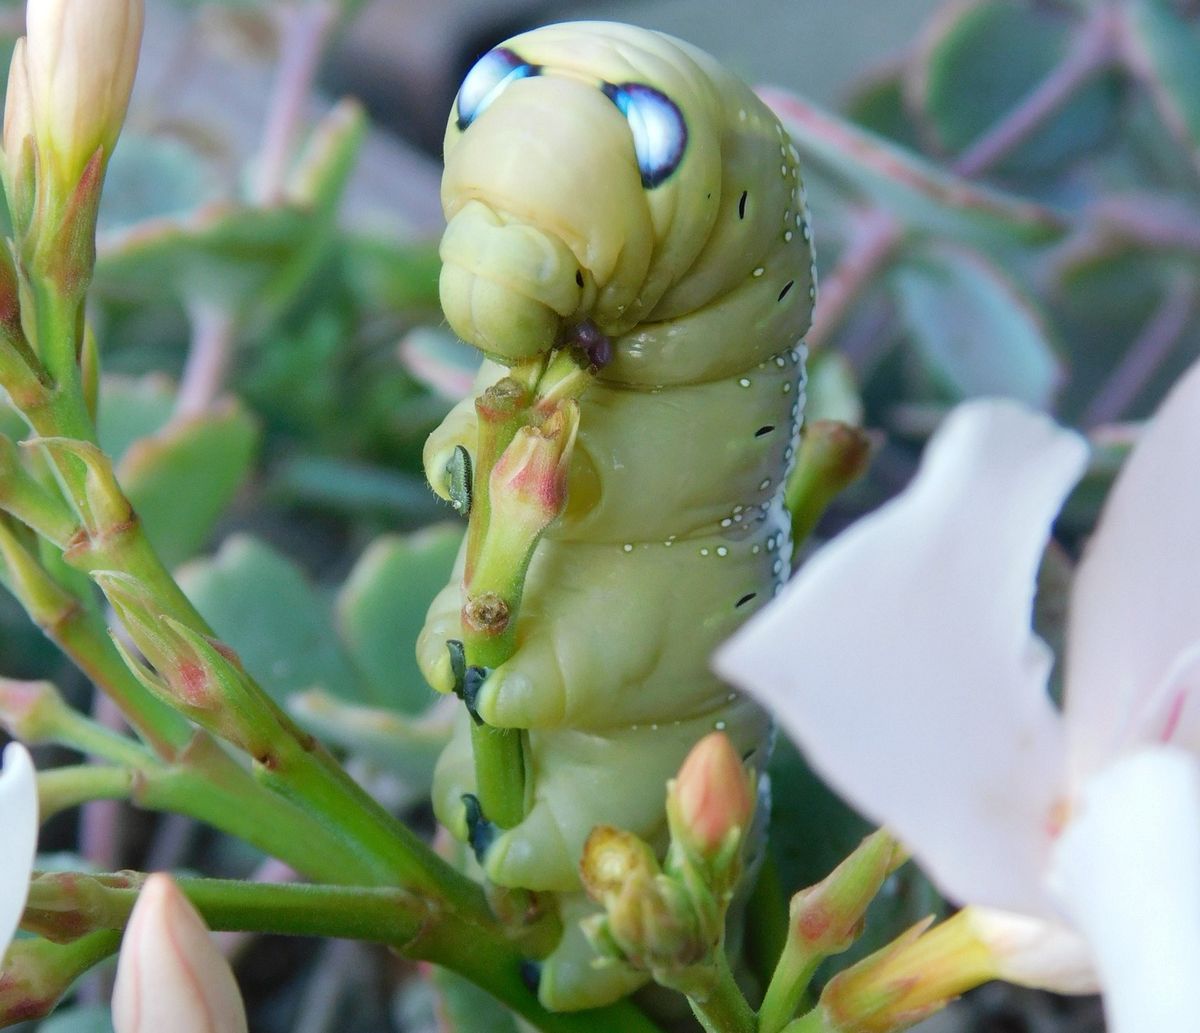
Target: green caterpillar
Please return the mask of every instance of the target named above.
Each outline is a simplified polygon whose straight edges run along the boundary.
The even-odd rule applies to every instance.
[[[539,992],[547,1007],[566,1010],[605,1003],[633,990],[643,977],[618,966],[595,971],[576,919],[588,910],[576,873],[582,843],[595,824],[610,823],[665,846],[664,787],[695,741],[720,727],[761,771],[770,723],[709,671],[710,653],[779,588],[788,572],[790,541],[781,497],[803,405],[802,336],[810,325],[816,283],[811,238],[796,150],[777,120],[749,89],[702,52],[667,35],[619,24],[567,22],[519,35],[480,58],[461,87],[445,138],[441,299],[451,327],[486,355],[480,386],[499,380],[510,364],[595,327],[611,344],[611,359],[584,396],[566,513],[538,544],[517,623],[518,652],[486,679],[475,702],[479,716],[493,726],[526,729],[527,818],[495,839],[482,862],[496,884],[561,893],[564,939],[542,967]],[[417,648],[423,671],[438,691],[450,691],[446,642],[461,637],[461,569],[434,601]],[[476,789],[466,714],[439,764],[434,789],[436,814],[460,838],[468,833],[462,798]],[[436,491],[448,498],[447,466],[457,447],[474,448],[476,415],[470,399],[455,409],[426,445],[426,471]]]

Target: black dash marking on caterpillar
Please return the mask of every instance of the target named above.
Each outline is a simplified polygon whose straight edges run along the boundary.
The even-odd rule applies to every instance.
[[[764,425],[755,431],[755,437],[761,437],[774,431],[776,427],[773,425]]]
[[[751,592],[741,597],[734,606],[738,609],[758,596],[756,592]]]
[[[794,284],[794,280],[789,280],[785,285],[778,296],[778,300],[782,301],[790,291]]]
[[[473,467],[470,454],[464,446],[457,445],[447,465],[448,489],[452,507],[464,517],[469,516],[472,504],[472,491]]]
[[[529,960],[525,960],[520,963],[519,974],[522,982],[530,992],[535,994],[539,991],[542,969],[541,963]]]
[[[575,282],[581,289],[584,285],[584,279],[583,274],[581,270],[577,270],[575,276]]]
[[[744,190],[741,195],[738,207],[738,215],[739,219],[745,219],[746,207],[749,192]]]
[[[468,835],[468,842],[478,862],[482,865],[485,856],[496,837],[496,828],[485,816],[479,800],[474,794],[462,794],[461,800],[464,806]]]
[[[476,725],[480,725],[484,723],[476,708],[477,699],[482,686],[492,671],[488,668],[474,665],[466,668],[464,673],[462,697],[469,713]]]

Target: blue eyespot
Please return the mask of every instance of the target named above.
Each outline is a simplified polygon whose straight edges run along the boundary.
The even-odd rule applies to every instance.
[[[512,51],[505,48],[496,48],[483,55],[466,75],[460,88],[457,103],[457,127],[463,131],[489,106],[511,81],[539,74],[540,68],[524,61]]]
[[[643,84],[629,83],[618,85],[604,83],[602,89],[626,118],[631,129],[636,157],[643,185],[648,189],[658,186],[672,174],[681,162],[687,143],[687,128],[684,118],[677,105],[663,93]]]

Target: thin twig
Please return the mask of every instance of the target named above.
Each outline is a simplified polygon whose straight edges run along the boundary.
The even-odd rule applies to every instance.
[[[326,43],[336,22],[334,6],[324,0],[287,5],[281,12],[280,60],[264,127],[262,144],[256,164],[251,194],[253,202],[265,206],[279,203],[282,199],[288,173]]]
[[[954,171],[966,177],[977,177],[992,168],[1024,142],[1067,104],[1082,86],[1113,64],[1118,55],[1119,21],[1108,5],[1099,8],[1078,32],[1073,44],[1059,65],[1053,70],[1005,116],[980,138],[953,163]]]
[[[222,392],[232,361],[236,338],[237,318],[226,308],[210,303],[195,303],[189,306],[189,314],[192,326],[192,337],[187,360],[177,395],[173,421],[187,420],[207,412]]]
[[[1114,422],[1123,417],[1130,406],[1157,371],[1172,353],[1186,330],[1200,300],[1200,285],[1192,274],[1181,274],[1169,286],[1163,299],[1110,377],[1093,398],[1082,418],[1083,425],[1088,428]]]

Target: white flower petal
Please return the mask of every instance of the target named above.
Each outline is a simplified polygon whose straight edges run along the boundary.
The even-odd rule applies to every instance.
[[[1089,780],[1084,788],[1077,816],[1069,822],[1053,852],[1051,884],[1073,924],[1090,942],[1098,969],[1111,1033],[1195,1033],[1200,1007],[1200,861],[1200,766],[1192,755],[1174,748],[1153,748],[1126,756]]]
[[[0,838],[0,962],[16,931],[24,909],[36,850],[39,823],[36,776],[32,760],[27,750],[19,743],[10,743],[3,751],[3,767],[0,771],[0,820],[4,830]]]
[[[1053,516],[1085,463],[1086,447],[1078,436],[1012,402],[971,402],[955,410],[930,442],[920,473],[904,493],[820,550],[780,596],[717,653],[715,668],[767,706],[826,779],[869,816],[894,830],[952,898],[1033,914],[1048,912],[1041,878],[1049,839],[1045,824],[1064,774],[1059,719],[1045,693],[1046,649],[1029,630],[1034,577]]]
[[[1074,767],[1081,776],[1104,765],[1126,737],[1153,734],[1144,723],[1158,723],[1144,706],[1148,696],[1160,687],[1182,653],[1200,639],[1200,554],[1196,544],[1200,518],[1200,477],[1195,464],[1200,451],[1200,367],[1198,363],[1185,375],[1144,430],[1110,494],[1095,535],[1078,570],[1071,601],[1067,657],[1067,722]]]
[[[988,947],[994,956],[998,978],[1018,985],[1068,994],[1092,994],[1099,989],[1091,953],[1087,944],[1078,934],[1058,921],[1030,917],[999,910],[972,906],[963,910],[977,939]]]

